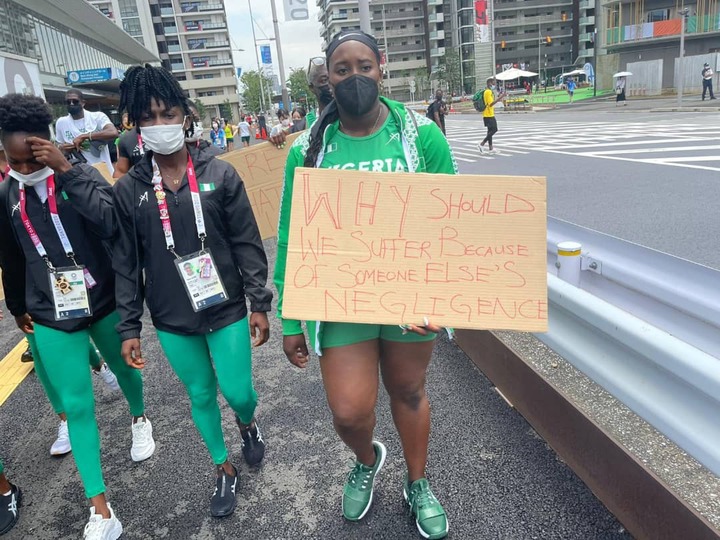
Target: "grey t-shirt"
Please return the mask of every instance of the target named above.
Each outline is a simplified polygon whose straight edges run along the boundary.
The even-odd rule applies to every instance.
[[[145,145],[143,143],[143,149],[142,153],[139,146],[138,135],[136,128],[132,128],[124,133],[120,136],[117,144],[118,150],[118,157],[128,158],[132,167],[144,158]]]

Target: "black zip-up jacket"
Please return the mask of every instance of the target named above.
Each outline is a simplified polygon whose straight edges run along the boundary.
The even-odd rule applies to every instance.
[[[19,183],[10,176],[0,184],[0,261],[3,271],[2,279],[8,308],[12,315],[19,316],[28,313],[36,323],[70,333],[83,329],[108,315],[115,309],[114,280],[109,242],[114,237],[115,221],[112,205],[112,188],[97,170],[85,164],[78,164],[66,173],[55,176],[58,213],[72,245],[77,263],[86,266],[97,284],[89,290],[92,317],[56,321],[47,265],[38,253],[21,221],[19,206]],[[72,266],[72,261],[67,258],[50,216],[48,202],[42,203],[33,187],[26,187],[26,208],[28,216],[47,252],[50,262],[57,268]]]
[[[140,337],[144,299],[157,329],[181,335],[202,335],[227,326],[244,318],[247,314],[246,297],[250,300],[251,312],[266,312],[271,310],[272,293],[266,286],[268,269],[267,260],[254,216],[242,180],[230,164],[213,158],[212,154],[189,144],[188,148],[193,162],[200,191],[207,236],[205,245],[211,252],[229,298],[227,301],[199,312],[194,312],[174,262],[175,256],[167,249],[158,207],[152,184],[152,151],[114,185],[114,199],[118,228],[118,237],[113,250],[113,264],[116,274],[116,301],[121,320],[117,327],[122,340]],[[181,257],[201,250],[201,243],[198,237],[189,186],[186,174],[177,193],[164,189],[175,243],[175,252]]]

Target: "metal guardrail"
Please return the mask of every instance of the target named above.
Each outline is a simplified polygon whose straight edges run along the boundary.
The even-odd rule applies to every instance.
[[[556,219],[548,218],[548,255],[549,333],[536,336],[716,474],[720,474],[720,379],[720,272],[703,266]],[[575,258],[557,255],[557,243],[571,240],[582,244],[582,253]],[[559,271],[567,281],[570,269],[569,282],[555,276]]]

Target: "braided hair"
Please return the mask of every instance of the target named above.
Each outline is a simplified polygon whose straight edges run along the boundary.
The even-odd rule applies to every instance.
[[[325,128],[339,119],[339,112],[335,101],[334,100],[324,108],[321,115],[312,127],[310,138],[309,146],[305,155],[304,166],[314,168],[318,157],[322,149]],[[359,41],[369,47],[374,53],[379,65],[381,57],[377,41],[374,36],[361,31],[352,29],[339,32],[333,38],[326,50],[326,60],[325,64],[330,70],[330,59],[335,51],[343,42],[352,40]]]
[[[39,135],[50,140],[50,131],[49,126],[53,120],[52,114],[46,102],[39,97],[13,93],[0,98],[0,137],[4,139],[8,135],[19,132],[31,133]]]
[[[145,66],[134,66],[128,69],[123,80],[120,85],[120,98],[119,109],[127,113],[131,122],[138,126],[141,116],[150,110],[153,99],[164,104],[168,108],[179,106],[188,117],[192,115],[187,103],[187,96],[173,75],[164,68],[145,64]]]

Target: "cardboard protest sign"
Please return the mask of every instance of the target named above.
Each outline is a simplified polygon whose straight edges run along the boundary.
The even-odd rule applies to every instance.
[[[284,168],[289,150],[292,143],[299,134],[288,135],[284,148],[278,150],[270,141],[237,150],[218,156],[219,159],[229,162],[238,172],[244,183],[263,240],[277,235],[277,227],[283,183]]]
[[[423,324],[424,318],[442,326],[471,329],[506,329],[537,332],[547,331],[546,222],[546,178],[501,176],[406,174],[298,168],[295,173],[288,254],[285,279],[283,316],[292,319],[384,324]]]
[[[113,186],[117,180],[113,177],[106,163],[104,162],[99,162],[92,165],[95,168],[100,172],[107,182],[108,181]]]

